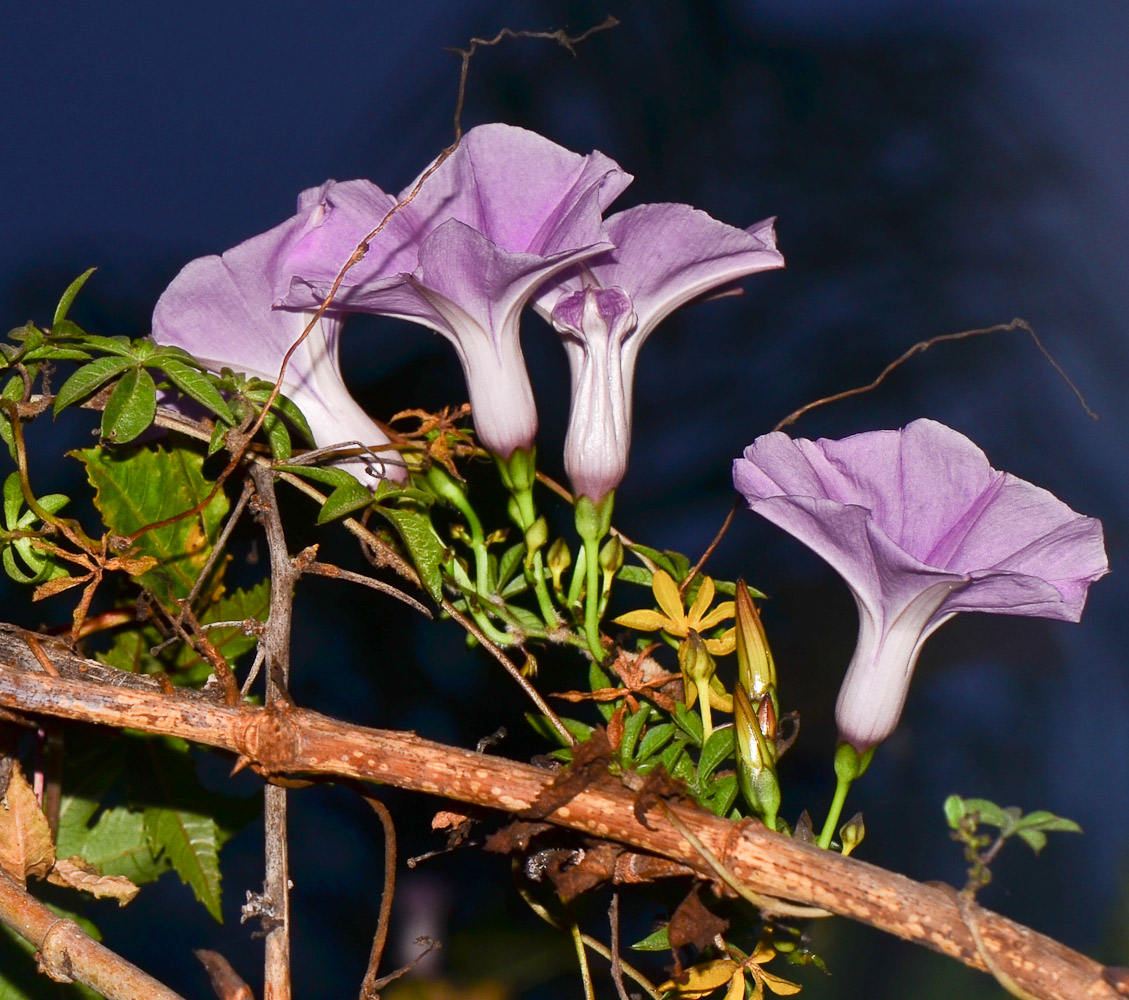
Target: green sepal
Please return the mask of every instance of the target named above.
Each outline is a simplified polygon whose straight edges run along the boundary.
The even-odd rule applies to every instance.
[[[664,925],[641,940],[630,946],[632,950],[659,952],[671,950],[669,934],[669,925]]]

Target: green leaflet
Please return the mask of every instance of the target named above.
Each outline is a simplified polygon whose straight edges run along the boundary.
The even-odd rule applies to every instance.
[[[203,457],[184,447],[157,447],[123,451],[95,448],[72,452],[85,466],[89,480],[96,490],[95,503],[107,527],[115,534],[130,535],[140,528],[188,510],[203,500],[213,485],[202,475]],[[159,564],[139,577],[139,582],[170,608],[178,598],[187,596],[204,565],[229,505],[221,490],[203,512],[143,534],[134,545],[134,554],[154,556]]]
[[[101,427],[102,437],[109,441],[120,444],[128,443],[136,438],[152,424],[156,411],[156,386],[152,377],[143,367],[128,368],[112,391],[105,405]]]
[[[391,522],[404,542],[423,583],[431,597],[438,602],[442,599],[442,577],[440,565],[444,557],[445,547],[432,526],[427,513],[390,508],[377,505],[374,510]]]

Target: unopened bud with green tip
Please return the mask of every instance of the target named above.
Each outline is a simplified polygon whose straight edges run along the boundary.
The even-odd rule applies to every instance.
[[[738,784],[747,802],[761,816],[768,827],[775,830],[781,799],[779,784],[775,773],[774,744],[761,727],[758,711],[742,686],[738,683],[733,692],[733,705]],[[771,700],[766,696],[761,703],[771,705]]]
[[[563,538],[557,538],[549,548],[547,556],[547,564],[552,578],[554,591],[560,596],[562,592],[562,577],[569,568],[572,562],[571,550]]]
[[[738,579],[735,596],[736,640],[740,682],[753,700],[760,701],[765,693],[776,688],[776,670],[761,619],[744,580]]]
[[[684,682],[685,701],[688,707],[692,706],[696,697],[699,703],[699,710],[703,724],[703,740],[708,740],[713,731],[712,723],[711,702],[709,691],[710,683],[716,671],[716,664],[700,635],[691,628],[678,649],[678,658]]]
[[[865,835],[865,826],[862,813],[858,812],[839,828],[839,836],[841,844],[841,853],[847,857],[862,841]]]
[[[623,565],[625,556],[624,546],[618,537],[613,535],[602,547],[599,554],[599,562],[603,576],[602,591],[602,599],[606,599],[610,591],[614,577]]]
[[[549,530],[547,522],[544,516],[539,516],[525,532],[524,538],[526,549],[526,566],[531,564],[534,554],[540,551],[546,544],[548,540]]]

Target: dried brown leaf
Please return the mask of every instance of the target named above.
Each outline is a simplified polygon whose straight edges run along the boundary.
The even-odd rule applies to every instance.
[[[541,791],[531,806],[520,814],[523,819],[538,820],[548,816],[577,796],[598,778],[606,773],[612,752],[606,731],[598,727],[587,740],[572,747],[573,758],[568,767],[557,775],[552,782]]]
[[[691,946],[696,949],[701,950],[711,945],[717,935],[721,934],[728,928],[728,921],[716,915],[702,903],[699,894],[699,887],[695,885],[675,911],[671,918],[669,928],[669,937],[672,950],[676,952],[682,947]]]
[[[51,869],[55,861],[55,851],[47,818],[41,810],[31,787],[17,764],[12,770],[5,796],[0,802],[0,868],[24,886],[29,875],[44,877]]]
[[[98,898],[115,898],[121,906],[127,905],[137,894],[140,888],[124,876],[103,876],[97,868],[80,857],[75,856],[67,859],[59,859],[47,877],[48,881],[54,884],[87,892]]]

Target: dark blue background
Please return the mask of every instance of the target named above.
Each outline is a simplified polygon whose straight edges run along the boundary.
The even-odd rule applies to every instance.
[[[1109,961],[1129,962],[1125,829],[1129,811],[1129,674],[1126,668],[1127,357],[1126,246],[1129,69],[1123,55],[1129,12],[1119,0],[1085,3],[942,0],[929,9],[890,0],[667,3],[197,3],[176,8],[117,2],[23,5],[0,16],[0,193],[0,311],[10,326],[48,318],[60,291],[83,268],[99,265],[73,315],[96,332],[144,334],[157,295],[189,258],[222,250],[285,219],[303,187],[362,175],[396,191],[448,142],[458,62],[441,48],[503,27],[584,29],[612,11],[624,25],[583,44],[576,60],[547,42],[513,42],[475,57],[464,125],[499,119],[535,129],[579,152],[599,147],[638,176],[618,207],[653,200],[688,201],[735,225],[775,214],[788,270],[749,279],[744,299],[708,304],[666,323],[641,356],[633,461],[616,516],[630,536],[698,553],[729,508],[728,464],[743,446],[801,403],[867,381],[910,344],[936,334],[1027,318],[1102,417],[1092,423],[1060,379],[1019,332],[939,347],[910,363],[876,393],[813,412],[795,432],[827,437],[934,416],[974,437],[996,465],[1038,483],[1105,524],[1114,575],[1096,585],[1081,626],[969,615],[946,626],[927,646],[902,724],[853,798],[869,819],[865,857],[920,878],[961,879],[959,855],[944,833],[939,804],[950,791],[1061,812],[1085,826],[1085,838],[1060,837],[1037,862],[1018,847],[1007,851],[985,902]],[[410,727],[468,745],[521,711],[521,701],[447,629],[418,629],[364,597],[313,583],[303,591],[295,667],[300,701],[364,723]],[[741,572],[773,597],[765,614],[789,703],[802,711],[806,731],[790,765],[786,814],[826,806],[834,695],[853,643],[855,609],[843,585],[817,558],[751,515],[740,517],[713,566],[721,576]],[[301,996],[342,996],[359,980],[378,893],[379,838],[371,818],[338,791],[296,797],[297,975]],[[193,997],[205,992],[187,949],[218,946],[254,978],[257,946],[236,920],[243,889],[257,887],[256,842],[249,833],[233,843],[225,928],[208,924],[168,879],[122,914],[99,914],[111,942]],[[558,995],[533,984],[568,960],[506,922],[528,923],[497,859],[467,853],[431,870],[454,904],[447,969],[484,977],[507,965],[524,997]],[[346,374],[374,415],[464,398],[452,353],[422,328],[358,320],[345,333]],[[816,931],[835,976],[811,981],[807,996],[930,997],[997,989],[985,979],[843,925]],[[563,353],[533,316],[524,336],[542,415],[543,463],[557,470],[568,396]],[[408,854],[430,847],[421,800],[396,795]],[[526,975],[519,954],[542,966]],[[575,996],[575,978],[553,988]]]

